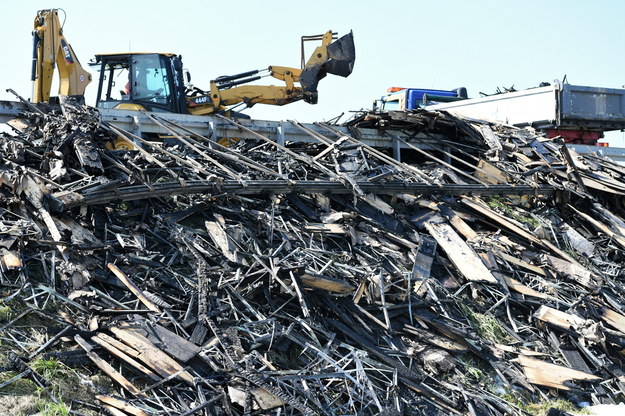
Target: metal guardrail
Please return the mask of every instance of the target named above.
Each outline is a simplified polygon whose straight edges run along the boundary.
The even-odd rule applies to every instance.
[[[142,199],[158,196],[190,194],[207,194],[218,195],[224,193],[232,194],[253,195],[272,193],[308,193],[349,194],[356,191],[351,184],[328,180],[302,181],[282,180],[276,180],[238,181],[227,181],[219,183],[204,181],[188,181],[183,184],[175,182],[120,186],[111,189],[97,190],[88,190],[82,193],[70,193],[55,195],[60,204],[58,208],[63,211],[77,206],[107,203],[114,201],[126,201]],[[489,185],[475,184],[441,184],[431,185],[422,183],[358,181],[352,184],[357,186],[358,190],[370,194],[385,194],[392,195],[402,193],[415,193],[421,195],[500,195],[504,194],[525,195],[552,195],[557,191],[554,187],[547,185],[534,186],[526,185],[496,184]]]
[[[399,159],[399,150],[410,148],[400,142],[406,140],[417,138],[422,148],[433,148],[437,141],[424,135],[410,136],[400,131],[359,128],[352,130],[345,127],[333,126],[334,129],[345,134],[354,136],[367,145],[382,148],[393,148],[395,159]],[[159,117],[165,118],[192,130],[204,136],[214,135],[220,138],[253,138],[251,135],[231,124],[211,116],[196,116],[180,114],[171,114],[159,113]],[[280,144],[284,144],[286,140],[294,142],[315,142],[318,141],[289,122],[281,121],[273,121],[238,119],[238,123]],[[103,119],[138,135],[142,132],[150,132],[164,134],[169,133],[151,120],[147,115],[136,111],[100,110]],[[579,145],[567,145],[580,154],[596,154],[610,158],[616,162],[625,164],[625,148],[616,148],[599,146]],[[328,131],[315,124],[302,123],[304,126],[322,135],[327,135]]]
[[[570,144],[566,146],[574,150],[579,154],[585,155],[596,154],[603,157],[607,157],[617,163],[625,165],[625,148],[597,146],[581,145]]]
[[[438,147],[436,139],[425,135],[409,136],[405,133],[400,131],[387,129],[383,131],[377,129],[363,128],[350,128],[338,126],[332,126],[336,131],[356,138],[369,146],[380,148],[393,149],[394,157],[399,160],[401,149],[409,148],[401,141],[412,141],[413,146],[417,146],[425,149]],[[173,122],[206,137],[238,139],[243,138],[253,138],[252,134],[231,123],[226,122],[215,116],[198,116],[182,114],[160,113],[152,113],[160,117]],[[249,119],[236,119],[239,124],[280,144],[284,144],[288,141],[292,142],[313,143],[319,141],[289,121],[273,121]],[[143,112],[135,111],[104,109],[99,109],[102,120],[140,136],[145,133],[169,134],[169,132]],[[616,162],[625,164],[625,148],[617,148],[582,145],[567,145],[578,153],[583,154],[596,154],[610,158]],[[16,117],[27,108],[21,102],[6,101],[0,101],[0,123],[4,123]],[[307,128],[321,135],[328,135],[328,130],[316,124],[301,123]],[[419,145],[412,140],[417,138]]]
[[[224,138],[253,138],[253,135],[215,116],[198,116],[182,114],[160,113],[152,113],[159,117],[194,131],[202,136]],[[318,141],[288,121],[273,121],[250,119],[236,119],[239,124],[282,145],[287,141],[305,143]],[[169,134],[167,130],[153,121],[147,114],[135,111],[100,109],[100,113],[103,120],[138,135],[148,133]],[[361,141],[369,146],[388,148],[393,147],[392,143],[396,138],[407,139],[408,135],[400,131],[388,130],[382,132],[377,129],[358,128],[351,130],[346,127],[333,126],[333,128],[347,135],[355,136]],[[321,135],[327,135],[328,131],[316,124],[306,123],[300,123],[305,127]],[[425,135],[419,135],[419,139],[428,140]]]

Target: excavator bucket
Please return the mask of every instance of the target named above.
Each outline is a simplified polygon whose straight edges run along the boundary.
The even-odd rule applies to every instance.
[[[317,100],[317,87],[319,80],[323,79],[328,73],[344,77],[348,77],[352,72],[355,59],[355,49],[353,37],[353,33],[351,32],[326,46],[326,50],[325,59],[317,59],[325,55],[317,53],[320,47],[315,52],[304,67],[300,76],[300,84],[304,93],[304,100],[312,104],[316,104]]]

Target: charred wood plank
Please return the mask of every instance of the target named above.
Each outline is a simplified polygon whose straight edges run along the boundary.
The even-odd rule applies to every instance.
[[[133,283],[118,267],[111,263],[110,262],[107,266],[115,275],[136,297],[150,310],[157,313],[161,313],[161,309],[144,294],[142,290]]]
[[[345,294],[353,292],[356,288],[348,282],[344,280],[316,274],[305,273],[298,277],[305,286],[330,292]]]
[[[140,328],[133,329],[143,334],[146,338],[159,347],[168,354],[183,363],[186,363],[194,358],[198,354],[201,349],[197,346],[183,337],[178,335],[162,326],[157,324],[151,324],[146,321],[144,325]]]
[[[479,257],[448,224],[429,221],[425,223],[425,227],[436,240],[452,262],[467,281],[484,282],[494,284],[499,282],[488,269]]]
[[[106,361],[96,354],[91,346],[87,341],[77,334],[74,338],[81,348],[82,348],[86,351],[87,355],[104,373],[123,387],[133,395],[140,395],[140,390],[136,387]]]
[[[158,348],[153,345],[149,340],[139,333],[130,329],[116,328],[109,329],[114,333],[116,337],[139,352],[140,355],[136,358],[140,360],[161,376],[166,377],[179,372],[179,378],[192,385],[194,384],[193,376],[186,371],[180,371],[185,369],[175,360]]]
[[[515,361],[520,363],[526,376],[531,383],[544,386],[555,388],[562,390],[577,390],[567,382],[575,380],[592,381],[599,381],[603,378],[585,372],[554,364],[533,358],[520,355]]]
[[[153,371],[147,368],[128,355],[123,351],[112,344],[108,342],[102,337],[99,337],[97,333],[96,335],[91,338],[91,340],[105,349],[115,356],[122,360],[137,370],[150,378],[154,381],[159,381],[161,378],[156,375]]]
[[[103,403],[125,412],[134,416],[149,416],[149,414],[143,410],[136,407],[124,400],[115,397],[103,395],[95,395],[96,399]]]

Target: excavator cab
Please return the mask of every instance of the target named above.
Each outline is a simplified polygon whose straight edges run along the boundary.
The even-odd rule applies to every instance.
[[[133,54],[108,54],[96,55],[96,61],[92,65],[99,67],[99,80],[96,107],[132,110],[144,109],[156,112],[186,113],[187,106],[184,97],[184,86],[181,60],[177,55],[171,54],[143,53],[135,53]]]

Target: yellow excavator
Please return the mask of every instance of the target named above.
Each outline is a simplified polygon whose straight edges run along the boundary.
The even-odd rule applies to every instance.
[[[32,74],[31,78],[33,82],[33,92],[32,101],[36,103],[41,102],[48,102],[50,97],[55,67],[59,74],[59,95],[65,96],[72,95],[83,96],[87,85],[92,81],[91,75],[81,65],[72,48],[63,35],[63,29],[58,16],[58,8],[49,10],[40,10],[37,14],[34,21]]]
[[[239,105],[251,106],[258,103],[276,105],[283,105],[302,100],[313,104],[317,103],[317,84],[327,73],[347,77],[351,74],[356,57],[352,32],[337,39],[331,30],[322,35],[304,36],[301,41],[302,55],[302,69],[271,65],[263,70],[255,70],[229,76],[221,76],[211,81],[209,90],[204,90],[186,85],[190,80],[188,73],[184,73],[181,57],[175,54],[163,53],[126,53],[97,55],[94,64],[100,71],[96,107],[132,110],[142,110],[199,115],[211,114],[225,111]],[[40,10],[35,20],[33,64],[33,102],[44,102],[49,100],[55,63],[58,68],[60,81],[59,95],[82,95],[92,77],[82,67],[64,36],[58,16],[58,9]],[[284,85],[248,85],[264,76],[271,76],[284,82]],[[304,44],[308,41],[322,41],[304,63]]]

